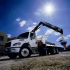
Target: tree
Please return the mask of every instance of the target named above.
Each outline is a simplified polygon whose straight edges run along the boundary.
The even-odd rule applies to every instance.
[[[66,49],[69,50],[70,50],[70,45],[68,45]]]

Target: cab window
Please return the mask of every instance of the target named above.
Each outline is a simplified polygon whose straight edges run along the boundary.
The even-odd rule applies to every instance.
[[[18,39],[27,39],[29,34],[29,32],[25,32],[27,33],[20,34],[17,38]]]
[[[35,33],[31,33],[30,35],[30,39],[35,39]]]

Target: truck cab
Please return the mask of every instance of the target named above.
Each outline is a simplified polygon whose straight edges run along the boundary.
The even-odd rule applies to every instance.
[[[36,39],[36,33],[35,32],[26,32],[19,35],[17,38],[18,39],[12,40],[8,42],[5,44],[5,52],[10,58],[13,58],[16,57],[19,54],[19,57],[23,57],[23,56],[26,57],[26,56],[30,56],[32,53],[38,53],[36,51],[39,51],[37,49],[38,48],[37,39]],[[27,52],[25,54],[22,53]],[[26,55],[28,53],[29,55]],[[36,50],[36,51],[35,50]]]

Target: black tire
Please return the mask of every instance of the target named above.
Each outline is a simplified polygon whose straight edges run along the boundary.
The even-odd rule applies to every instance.
[[[31,56],[31,52],[29,48],[25,47],[24,47],[20,50],[19,55],[19,57],[22,58],[30,57]]]
[[[59,54],[59,51],[57,47],[56,50],[56,54]]]
[[[9,54],[7,54],[9,58],[16,58],[17,56],[17,54],[11,53]]]
[[[46,53],[48,56],[50,52],[49,48],[47,48]]]
[[[54,53],[55,49],[54,47],[51,47],[51,52],[50,53],[51,55],[55,54],[55,51]]]

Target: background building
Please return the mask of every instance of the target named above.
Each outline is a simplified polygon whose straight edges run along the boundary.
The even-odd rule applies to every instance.
[[[6,33],[2,31],[0,31],[0,54],[4,55],[2,54],[4,54],[5,43],[11,40],[17,39],[17,37],[10,38],[6,38],[8,37]]]
[[[0,54],[3,54],[4,52],[5,44],[7,41],[7,34],[2,31],[0,31]]]

